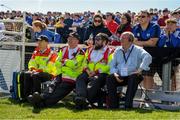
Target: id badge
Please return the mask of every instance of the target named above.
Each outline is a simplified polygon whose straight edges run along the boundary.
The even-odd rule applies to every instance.
[[[128,68],[126,67],[127,68],[122,68],[121,71],[121,76],[128,76]]]

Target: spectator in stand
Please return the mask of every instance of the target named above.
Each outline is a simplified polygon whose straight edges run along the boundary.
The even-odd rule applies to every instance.
[[[49,21],[49,25],[48,23],[47,26],[51,26],[50,27],[54,25],[55,24],[54,21],[55,23],[55,18],[53,16],[52,12],[48,11],[47,14],[47,20]]]
[[[84,18],[81,25],[78,27],[77,26],[77,30],[76,28],[77,32],[80,36],[80,43],[82,44],[85,42],[83,40],[86,29],[92,24],[92,20],[91,22],[90,17],[87,13],[86,15],[85,13]]]
[[[151,21],[152,22],[157,24],[158,20],[158,14],[156,13],[152,13],[154,12],[150,13],[150,17]]]
[[[37,20],[41,21],[41,20],[38,14],[36,13],[34,13],[32,17],[33,21]]]
[[[82,23],[80,27],[86,28],[90,26],[92,23],[91,19],[89,14],[85,14],[83,18],[83,19]]]
[[[4,35],[1,31],[5,30],[5,26],[3,22],[0,22],[0,41],[1,41],[3,37],[4,39]]]
[[[137,26],[135,25],[139,24],[139,18],[137,14],[134,18],[134,20],[132,22],[132,26]]]
[[[175,18],[171,18],[167,20],[166,21],[166,25],[164,29],[163,31],[162,29],[162,34],[160,36],[159,42],[158,46],[161,47],[168,47],[175,48],[180,47],[180,28],[178,28],[176,19]],[[171,88],[172,86],[171,90],[176,90],[176,72],[178,69],[179,61],[173,60],[172,63],[172,69],[173,71],[171,73]],[[174,56],[174,55],[170,56],[168,57],[170,58]],[[176,54],[175,52],[174,54]]]
[[[72,31],[68,29],[71,27],[72,27],[73,21],[72,17],[71,19],[71,14],[67,12],[65,12],[65,16],[63,17],[65,17],[64,24],[65,24],[63,36],[63,43],[66,43],[67,41],[67,37],[68,39],[69,33]]]
[[[57,33],[53,33],[55,32],[50,31],[46,28],[46,24],[41,22],[42,21],[35,20],[37,21],[35,21],[31,24],[33,24],[33,30],[35,33],[35,39],[39,37],[41,35],[46,35],[48,38],[49,42],[61,43],[61,39],[59,34]]]
[[[118,27],[118,24],[114,21],[114,17],[115,17],[113,13],[107,12],[106,15],[106,23],[107,27],[112,34],[115,34]]]
[[[54,26],[56,28],[56,32],[60,34],[62,39],[62,42],[65,43],[67,42],[66,37],[68,34],[67,30],[68,32],[68,27],[67,26],[64,22],[65,19],[64,16],[60,16],[58,20]]]
[[[131,32],[132,31],[131,22],[131,16],[127,13],[123,13],[123,15],[121,17],[121,23],[118,27],[116,31],[116,35],[120,38],[121,34],[124,32],[129,31]],[[117,46],[121,45],[121,42],[119,41],[112,41],[111,44],[115,46]]]
[[[131,21],[133,22],[135,18],[136,14],[135,12],[132,12],[131,17]],[[131,24],[132,24],[132,23],[131,22]]]
[[[78,14],[74,14],[72,27],[79,27],[82,23],[81,18],[80,20],[80,15]]]
[[[3,22],[0,22],[0,31],[3,30],[5,30],[5,26]]]
[[[160,38],[158,44],[159,47],[180,47],[180,28],[178,28],[176,19],[174,18],[170,18],[172,19],[167,19],[166,21],[166,25],[164,29],[163,30],[162,35],[161,33]]]
[[[3,19],[4,17],[4,12],[1,12],[0,10],[0,19]]]
[[[95,14],[93,18],[93,24],[88,27],[85,31],[85,33],[83,41],[85,41],[89,39],[93,40],[93,45],[95,40],[96,39],[94,39],[97,34],[100,33],[104,33],[108,35],[110,37],[112,34],[111,33],[106,27],[103,22],[103,18],[101,14]]]
[[[114,19],[116,23],[120,25],[121,21],[121,13],[120,12],[116,12],[115,17]]]
[[[145,11],[141,11],[140,15],[139,16],[139,25],[138,23],[135,27],[134,25],[133,32],[134,34],[136,39],[135,39],[134,43],[140,46],[145,47],[155,47],[159,37],[160,33],[160,29],[159,25],[155,24],[150,22],[150,16],[149,12]]]
[[[175,18],[177,22],[177,25],[180,29],[180,10],[178,11],[171,12],[173,13],[171,14],[173,18]]]
[[[50,22],[49,21],[48,17],[46,16],[44,19],[44,23],[48,26]]]
[[[169,18],[168,14],[169,16],[169,11],[166,7],[163,11],[163,15],[158,21],[158,25],[159,23],[160,27],[162,27],[166,26],[165,21]]]
[[[32,26],[33,18],[32,19],[32,14],[28,13],[26,13],[26,22],[31,26]]]
[[[65,13],[65,18],[64,22],[67,26],[68,28],[72,26],[73,22],[73,18],[72,20],[70,13],[65,12],[67,13]]]
[[[161,32],[160,28],[158,24],[152,23],[150,21],[150,16],[149,12],[145,11],[141,11],[139,15],[139,25],[138,23],[135,27],[134,25],[133,32],[135,37],[134,44],[144,47],[156,47],[158,39],[159,39],[160,33]],[[144,81],[143,81],[145,89],[146,88],[152,88],[154,84],[154,82],[153,77],[156,71],[160,66],[161,68],[161,65],[153,63],[150,65],[151,69],[150,71],[145,73],[144,77]]]

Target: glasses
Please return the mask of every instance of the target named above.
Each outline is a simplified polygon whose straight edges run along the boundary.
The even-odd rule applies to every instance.
[[[99,23],[101,23],[101,20],[94,20],[94,22]]]
[[[121,17],[121,19],[126,20],[128,18],[124,17]]]
[[[168,21],[167,24],[173,23],[176,24],[176,22],[174,21]]]
[[[144,15],[140,16],[137,17],[141,18],[145,18],[147,16],[142,16]]]

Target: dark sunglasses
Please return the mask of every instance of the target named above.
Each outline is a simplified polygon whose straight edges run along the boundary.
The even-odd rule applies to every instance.
[[[176,24],[176,22],[174,21],[168,21],[167,24],[173,23]]]
[[[145,18],[147,16],[142,16],[144,15],[140,16],[137,17],[141,18]]]
[[[94,20],[94,22],[102,23],[101,22],[101,20]]]

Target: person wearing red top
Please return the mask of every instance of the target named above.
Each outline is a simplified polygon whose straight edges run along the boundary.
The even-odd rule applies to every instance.
[[[118,25],[114,20],[114,15],[113,14],[108,12],[107,14],[106,12],[106,25],[109,30],[112,34],[115,34],[117,29]]]
[[[126,31],[132,32],[131,21],[131,16],[127,13],[123,13],[122,17],[121,18],[121,23],[118,27],[116,31],[116,35],[119,39],[120,37],[123,32],[128,32]],[[121,42],[117,40],[113,40],[111,43],[111,45],[116,46],[122,45],[121,44]]]
[[[158,23],[160,27],[165,27],[166,25],[165,21],[168,19],[169,19],[168,13],[169,15],[169,11],[166,7],[163,11],[163,15],[158,21]]]

